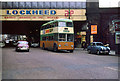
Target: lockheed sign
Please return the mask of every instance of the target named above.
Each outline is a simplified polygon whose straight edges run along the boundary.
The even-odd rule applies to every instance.
[[[13,11],[7,10],[7,15],[19,15],[17,14],[26,15],[55,15],[56,13],[56,11],[54,10],[11,10]]]

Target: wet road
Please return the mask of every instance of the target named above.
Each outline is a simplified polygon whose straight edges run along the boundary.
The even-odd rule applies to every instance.
[[[5,79],[117,79],[118,77],[118,57],[116,56],[106,55],[102,55],[88,54],[87,52],[80,49],[75,49],[74,53],[62,52],[54,52],[46,50],[42,50],[39,48],[32,48],[31,47],[30,52],[15,52],[15,48],[3,48],[2,51],[3,51],[2,55],[3,63],[2,67],[3,69],[2,78]]]

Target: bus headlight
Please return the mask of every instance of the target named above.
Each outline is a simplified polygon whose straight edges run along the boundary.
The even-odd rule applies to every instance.
[[[61,45],[58,46],[61,47]]]
[[[73,45],[70,46],[73,48]]]

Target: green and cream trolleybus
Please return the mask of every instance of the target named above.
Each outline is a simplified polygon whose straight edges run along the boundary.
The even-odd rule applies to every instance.
[[[74,48],[74,29],[72,20],[68,19],[56,19],[58,20],[54,20],[49,22],[42,25],[40,31],[40,47],[43,49],[52,49],[54,51],[63,50],[67,50],[71,52],[73,52]]]

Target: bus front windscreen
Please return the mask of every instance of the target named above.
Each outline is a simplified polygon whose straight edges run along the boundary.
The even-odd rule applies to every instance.
[[[59,34],[59,41],[64,41],[73,42],[73,34]]]
[[[73,40],[73,36],[74,38],[73,34],[67,34],[67,41],[72,42]]]
[[[66,41],[66,34],[59,34],[59,41]]]

